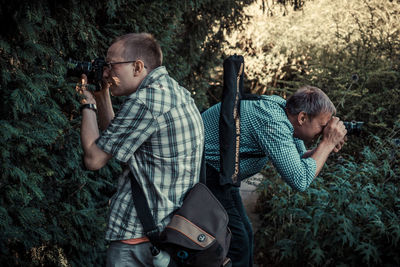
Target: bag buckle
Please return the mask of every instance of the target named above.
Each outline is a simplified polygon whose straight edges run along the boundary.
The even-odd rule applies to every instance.
[[[155,246],[153,245],[149,248],[151,253],[153,257],[158,255],[160,252],[160,250]]]
[[[145,233],[145,234],[149,239],[152,243],[156,243],[159,242],[160,238],[160,233],[158,229],[158,228],[151,230]]]

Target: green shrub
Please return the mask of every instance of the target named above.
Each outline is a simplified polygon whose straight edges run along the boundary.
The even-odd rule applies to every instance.
[[[395,145],[391,139],[381,139],[376,136],[372,146],[367,146],[357,154],[358,160],[350,156],[335,156],[311,185],[309,189],[302,193],[293,192],[286,184],[276,178],[276,174],[271,166],[264,171],[267,177],[260,188],[261,192],[258,205],[258,210],[263,221],[263,226],[257,234],[258,251],[257,256],[260,260],[261,266],[268,266],[277,264],[283,266],[358,266],[362,265],[375,266],[398,266],[400,262],[400,190],[399,172],[400,162],[399,144]]]
[[[227,50],[245,54],[250,89],[254,92],[288,96],[301,85],[310,84],[319,87],[325,91],[337,107],[339,118],[348,121],[354,120],[365,122],[359,135],[351,136],[341,152],[331,157],[318,177],[304,193],[294,192],[282,181],[271,165],[265,169],[266,178],[260,188],[261,195],[257,206],[263,222],[256,241],[258,265],[263,266],[357,266],[361,265],[376,266],[398,266],[400,262],[399,250],[400,194],[399,144],[400,134],[400,29],[396,18],[399,14],[400,3],[395,1],[322,1],[305,2],[304,11],[278,19],[280,24],[274,24],[271,19],[252,22],[250,26],[255,30],[231,36],[231,40],[240,40]]]

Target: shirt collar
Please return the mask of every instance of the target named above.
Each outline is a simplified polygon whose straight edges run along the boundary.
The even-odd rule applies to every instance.
[[[143,80],[138,88],[138,90],[139,90],[153,83],[161,77],[161,76],[168,75],[168,73],[165,67],[166,66],[160,66],[151,71]]]

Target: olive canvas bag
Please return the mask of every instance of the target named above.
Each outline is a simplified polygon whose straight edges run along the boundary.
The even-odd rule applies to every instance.
[[[130,171],[130,177],[133,197],[132,198],[139,218],[143,226],[146,235],[152,244],[151,251],[154,256],[158,255],[160,249],[167,251],[171,257],[171,261],[169,266],[218,267],[222,266],[226,267],[231,266],[231,261],[226,256],[228,252],[231,238],[231,233],[228,227],[228,216],[223,206],[203,183],[197,183],[188,192],[185,196],[182,206],[174,213],[170,222],[162,232],[158,230],[151,214],[149,206],[146,200],[142,189]]]

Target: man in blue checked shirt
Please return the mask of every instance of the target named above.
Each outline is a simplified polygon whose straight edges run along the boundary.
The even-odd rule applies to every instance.
[[[240,104],[240,162],[239,181],[247,178],[260,171],[268,161],[271,161],[283,179],[293,188],[300,191],[306,190],[314,178],[318,175],[331,152],[338,152],[344,143],[346,131],[344,124],[335,116],[336,110],[333,104],[323,91],[316,87],[304,86],[297,91],[286,101],[278,96],[262,96],[258,99],[248,100],[242,100]],[[219,130],[220,104],[216,104],[202,114],[205,130],[205,142],[207,170],[207,185],[226,209],[230,219],[229,226],[232,232],[232,238],[228,256],[232,260],[233,266],[241,267],[252,266],[253,262],[253,234],[251,225],[245,212],[239,192],[239,187],[231,184],[221,184],[219,173],[220,168],[219,141]],[[322,139],[314,150],[307,151],[304,144],[310,144],[317,139],[322,134]]]
[[[204,144],[204,132],[202,118],[189,92],[170,77],[162,62],[162,52],[159,45],[152,35],[143,33],[139,34],[128,34],[117,38],[108,49],[105,67],[103,71],[103,89],[93,94],[86,90],[86,77],[83,76],[82,86],[77,88],[84,97],[82,101],[82,116],[81,137],[84,154],[84,161],[87,168],[93,170],[101,169],[112,156],[129,166],[119,178],[117,192],[111,200],[109,219],[105,238],[111,242],[107,254],[107,266],[167,266],[170,259],[168,253],[161,251],[155,258],[151,255],[149,241],[137,216],[132,199],[130,179],[127,174],[131,171],[142,188],[156,224],[160,231],[169,223],[172,212],[181,206],[185,194],[199,180],[200,166]],[[114,114],[109,93],[115,96],[127,96],[118,112]],[[102,132],[98,129],[97,119],[99,119],[99,125]]]

